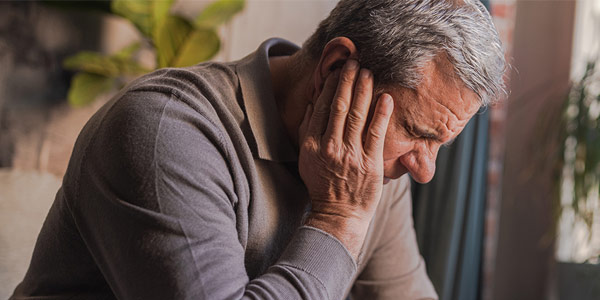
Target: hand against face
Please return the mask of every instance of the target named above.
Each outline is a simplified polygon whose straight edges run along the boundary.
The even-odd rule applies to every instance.
[[[365,69],[359,71],[358,62],[349,59],[341,71],[337,70],[327,77],[324,87],[313,108],[310,104],[300,127],[300,143],[299,172],[308,190],[312,205],[306,224],[322,229],[338,238],[348,249],[353,256],[357,258],[369,224],[381,195],[383,180],[383,148],[385,135],[393,108],[391,96],[384,94],[378,100],[369,126],[365,130],[373,93],[373,77],[371,72]]]

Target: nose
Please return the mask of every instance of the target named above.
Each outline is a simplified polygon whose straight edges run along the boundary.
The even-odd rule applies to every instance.
[[[420,183],[426,183],[432,180],[435,172],[436,166],[436,160],[439,149],[439,145],[427,145],[425,143],[413,151],[414,156],[412,160],[415,164],[408,168],[410,173],[414,180]]]

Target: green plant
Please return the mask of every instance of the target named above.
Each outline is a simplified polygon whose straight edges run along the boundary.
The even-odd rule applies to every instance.
[[[591,228],[593,222],[594,212],[586,207],[587,200],[591,198],[593,193],[599,193],[600,179],[600,73],[595,63],[587,63],[585,74],[579,82],[574,83],[569,93],[565,111],[563,150],[563,181],[567,178],[572,180],[572,190],[568,191],[572,196],[571,206],[575,213],[579,217]]]
[[[149,47],[154,51],[156,58],[155,68],[174,67],[187,67],[210,59],[220,50],[220,40],[216,31],[217,27],[228,21],[244,7],[244,0],[217,0],[208,5],[193,21],[170,13],[174,0],[113,0],[111,4],[111,12],[129,20],[141,32],[142,41],[133,43],[113,55],[106,55],[87,51],[81,52],[64,60],[63,65],[66,69],[77,71],[72,79],[67,98],[70,104],[74,106],[80,106],[88,104],[101,94],[121,85],[128,79],[138,76],[152,70],[142,66],[135,57],[136,52],[143,46]]]

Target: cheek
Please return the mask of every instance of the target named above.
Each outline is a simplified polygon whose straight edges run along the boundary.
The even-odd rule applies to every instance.
[[[388,160],[395,159],[411,151],[413,147],[413,142],[408,139],[403,133],[403,131],[390,125],[386,134],[384,146],[383,155],[384,160]]]

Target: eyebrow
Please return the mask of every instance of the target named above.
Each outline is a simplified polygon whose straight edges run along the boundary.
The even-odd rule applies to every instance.
[[[416,126],[415,125],[406,123],[405,126],[407,130],[408,131],[415,136],[434,140],[440,142],[442,141],[442,138],[434,131],[430,131],[427,129],[423,129]],[[456,137],[455,137],[441,145],[446,147],[451,145],[456,139]]]

